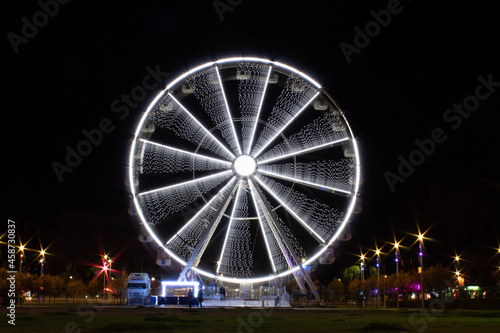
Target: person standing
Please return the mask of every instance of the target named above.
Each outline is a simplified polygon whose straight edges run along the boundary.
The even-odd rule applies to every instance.
[[[192,289],[189,289],[188,292],[188,300],[189,308],[192,308],[193,298],[193,293]]]
[[[222,301],[225,297],[225,287],[223,286],[222,285],[219,292],[221,296]]]
[[[199,305],[200,308],[202,308],[203,298],[202,290],[200,289],[198,292],[197,298]]]

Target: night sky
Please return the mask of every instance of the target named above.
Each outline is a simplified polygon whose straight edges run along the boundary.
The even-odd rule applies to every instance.
[[[161,86],[199,64],[230,56],[256,56],[286,63],[305,72],[322,84],[343,109],[357,139],[361,154],[362,182],[360,200],[363,210],[352,218],[352,239],[338,253],[337,266],[357,260],[354,255],[393,240],[393,233],[399,240],[406,234],[428,229],[426,247],[429,263],[442,261],[456,252],[492,258],[499,243],[498,235],[500,187],[498,148],[500,91],[498,12],[489,4],[473,2],[375,1],[152,1],[91,3],[79,1],[47,7],[51,15],[40,14],[42,7],[35,1],[17,1],[3,11],[4,58],[2,74],[4,142],[6,217],[16,221],[18,235],[24,243],[31,238],[28,248],[49,247],[48,268],[56,273],[68,262],[98,262],[100,252],[118,256],[115,269],[138,270],[145,259],[147,267],[154,267],[154,259],[137,239],[135,226],[127,212],[129,203],[125,177],[131,135],[140,116]],[[85,133],[102,126],[107,129],[88,155],[73,161],[72,171],[56,175],[54,163],[67,164],[66,155],[86,138]],[[122,96],[130,93],[153,70],[164,80],[139,102],[127,104],[127,111],[117,112],[113,105],[125,105]],[[415,161],[416,167],[400,166],[402,159]],[[325,277],[335,270],[335,265],[320,269]],[[413,240],[408,235],[404,243],[410,246]],[[35,19],[39,27],[29,28]],[[390,171],[393,184],[386,181]]]

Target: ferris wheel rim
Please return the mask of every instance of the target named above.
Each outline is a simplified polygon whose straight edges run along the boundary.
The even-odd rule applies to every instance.
[[[354,178],[355,176],[353,190],[348,197],[352,198],[343,220],[338,227],[333,235],[325,243],[322,249],[316,251],[313,255],[303,262],[292,268],[287,269],[271,276],[255,278],[227,277],[214,274],[206,271],[197,267],[192,267],[193,270],[205,276],[226,282],[243,283],[254,283],[265,282],[280,277],[286,276],[300,269],[300,266],[306,266],[312,263],[326,251],[327,247],[333,244],[344,231],[353,213],[359,191],[360,175],[360,157],[356,141],[348,121],[335,100],[323,89],[319,83],[304,73],[286,64],[262,58],[250,57],[230,57],[202,64],[182,74],[169,83],[164,89],[156,95],[145,111],[138,124],[132,141],[129,158],[129,170],[128,175],[131,193],[136,210],[143,225],[156,243],[160,247],[164,250],[181,265],[186,265],[186,262],[175,253],[166,247],[164,243],[160,240],[149,224],[148,219],[144,216],[141,205],[138,201],[138,194],[135,185],[134,165],[135,152],[142,129],[150,114],[157,106],[160,100],[177,84],[194,73],[212,66],[225,65],[230,63],[245,62],[256,62],[270,65],[270,73],[272,68],[277,67],[298,75],[318,89],[318,96],[321,92],[326,95],[331,103],[337,107],[347,127],[348,139],[354,151]],[[241,155],[245,155],[245,151],[240,151],[240,155],[234,155],[235,158],[228,163],[233,163]],[[253,155],[252,158],[257,159]]]

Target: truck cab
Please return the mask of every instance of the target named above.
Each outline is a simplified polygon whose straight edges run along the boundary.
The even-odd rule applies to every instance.
[[[146,305],[150,304],[151,296],[151,280],[147,273],[131,273],[128,278],[127,283],[127,305]]]

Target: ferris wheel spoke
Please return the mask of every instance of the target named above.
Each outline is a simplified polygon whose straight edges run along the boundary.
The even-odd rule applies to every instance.
[[[232,174],[232,170],[228,170],[200,178],[168,186],[164,187],[143,192],[138,194],[140,197],[151,194],[159,192],[163,192],[165,193],[177,189],[181,188],[182,189],[187,190],[189,186],[202,185],[211,181],[219,181],[220,184],[220,179],[226,179]]]
[[[172,214],[178,212],[201,196],[225,181],[232,176],[232,170],[221,172],[208,176],[181,183],[144,192],[138,194],[137,197],[142,206],[142,210],[148,218],[149,223],[157,224],[162,222]]]
[[[208,220],[201,233],[202,235],[195,248],[185,243],[185,240],[180,237],[175,239],[183,242],[180,247],[184,252],[188,252],[184,257],[190,257],[180,275],[180,280],[186,279],[186,275],[189,270],[197,267],[213,235],[219,224],[221,219],[229,204],[236,189],[237,185],[236,179],[234,176],[231,182],[232,186],[228,187],[230,190],[224,193],[220,197],[220,204],[209,221]]]
[[[245,73],[249,72],[250,74],[243,74],[244,77],[240,80],[239,87],[240,108],[242,115],[242,127],[243,149],[246,154],[250,154],[260,116],[270,77],[272,70],[272,66],[265,66],[261,64],[252,65],[244,64],[239,67],[239,71]]]
[[[269,260],[273,270],[273,274],[277,272],[277,266],[281,270],[285,269],[284,265],[283,255],[278,248],[276,239],[274,237],[264,213],[263,205],[260,200],[256,193],[253,182],[249,181],[249,183],[251,190],[251,195],[254,206],[257,212],[260,230],[261,230],[268,255]]]
[[[227,161],[179,149],[140,138],[140,145],[139,150],[141,151],[139,163],[140,173],[163,173],[163,174],[182,171],[193,171],[218,170],[231,168],[231,163]]]
[[[269,118],[258,139],[252,151],[252,155],[256,158],[301,114],[316,98],[320,93],[317,89],[304,81],[297,78],[289,78],[272,111]]]
[[[211,119],[215,126],[221,133],[222,137],[226,140],[233,151],[239,156],[242,152],[229,106],[227,100],[219,70],[217,66],[213,66],[190,76],[187,80],[188,85],[194,89],[194,93],[202,108]]]
[[[236,149],[241,156],[242,152],[242,151],[238,138],[231,113],[227,100],[219,70],[217,66],[214,67],[216,71],[220,89],[220,92],[222,96],[227,114],[226,124],[227,122],[231,128],[232,133],[232,137],[229,138],[230,145],[235,149],[234,146],[236,146]]]
[[[326,191],[337,194],[348,196],[352,195],[352,185],[349,184],[350,179],[337,179],[335,173],[337,169],[335,163],[327,163],[333,161],[321,161],[323,162],[311,163],[291,163],[284,165],[267,165],[259,167],[259,173],[267,176],[297,183],[305,186],[314,188],[322,191]],[[348,165],[344,168],[348,168],[352,170],[352,166]],[[342,161],[336,164],[341,165]],[[332,181],[332,179],[337,181]]]
[[[243,180],[240,179],[231,214],[220,256],[217,264],[216,273],[219,274],[246,276],[250,274],[252,263],[252,255],[250,251],[250,231],[249,233],[250,221],[247,219],[248,215],[248,200],[246,191],[243,188]]]
[[[275,211],[270,205],[264,196],[258,185],[249,180],[250,187],[258,204],[257,204],[259,215],[264,217],[264,221],[263,225],[271,247],[273,255],[274,267],[279,267],[280,270],[288,268],[292,269],[300,264],[301,260],[298,257],[305,258],[305,253],[295,237],[277,215]]]
[[[230,160],[234,159],[235,155],[212,134],[195,116],[170,93],[168,93],[166,98],[162,100],[159,106],[155,111],[155,123],[162,127],[171,131],[176,135],[188,141],[198,144],[202,147]]]
[[[198,260],[202,255],[218,224],[226,209],[231,193],[235,190],[236,177],[234,177],[215,195],[186,223],[167,241],[166,246],[174,250],[179,253],[183,253],[186,260],[195,253],[193,249],[197,248],[201,243],[201,246],[198,250],[196,255]],[[193,266],[197,266],[197,262],[193,262]]]
[[[263,189],[267,192],[298,222],[321,244],[325,243],[327,239],[337,227],[343,216],[337,209],[332,208],[327,205],[322,203],[317,200],[264,176],[257,174],[255,179]]]
[[[224,200],[227,196],[231,187],[236,179],[234,176],[230,182],[229,182],[215,195],[187,222],[169,239],[166,244],[168,245],[177,237],[183,235],[187,233],[194,233],[193,229],[199,228],[203,228],[206,226],[207,220],[210,220],[210,216],[216,211],[219,205],[223,204]],[[194,247],[199,240],[195,236],[194,240],[196,240],[190,245]]]
[[[310,147],[299,149],[295,151],[289,148],[291,144],[287,143],[282,145],[276,146],[274,150],[266,152],[266,157],[262,156],[257,162],[259,165],[277,161],[291,157],[295,157],[318,151],[336,146],[344,143],[351,140],[347,137],[339,139],[336,139]]]
[[[314,152],[331,148],[338,145],[346,143],[350,140],[348,129],[343,119],[338,110],[329,109],[320,117],[316,118],[302,127],[298,132],[292,134],[285,140],[279,143],[272,148],[263,153],[258,159],[258,164],[263,164],[291,157],[296,157]]]

